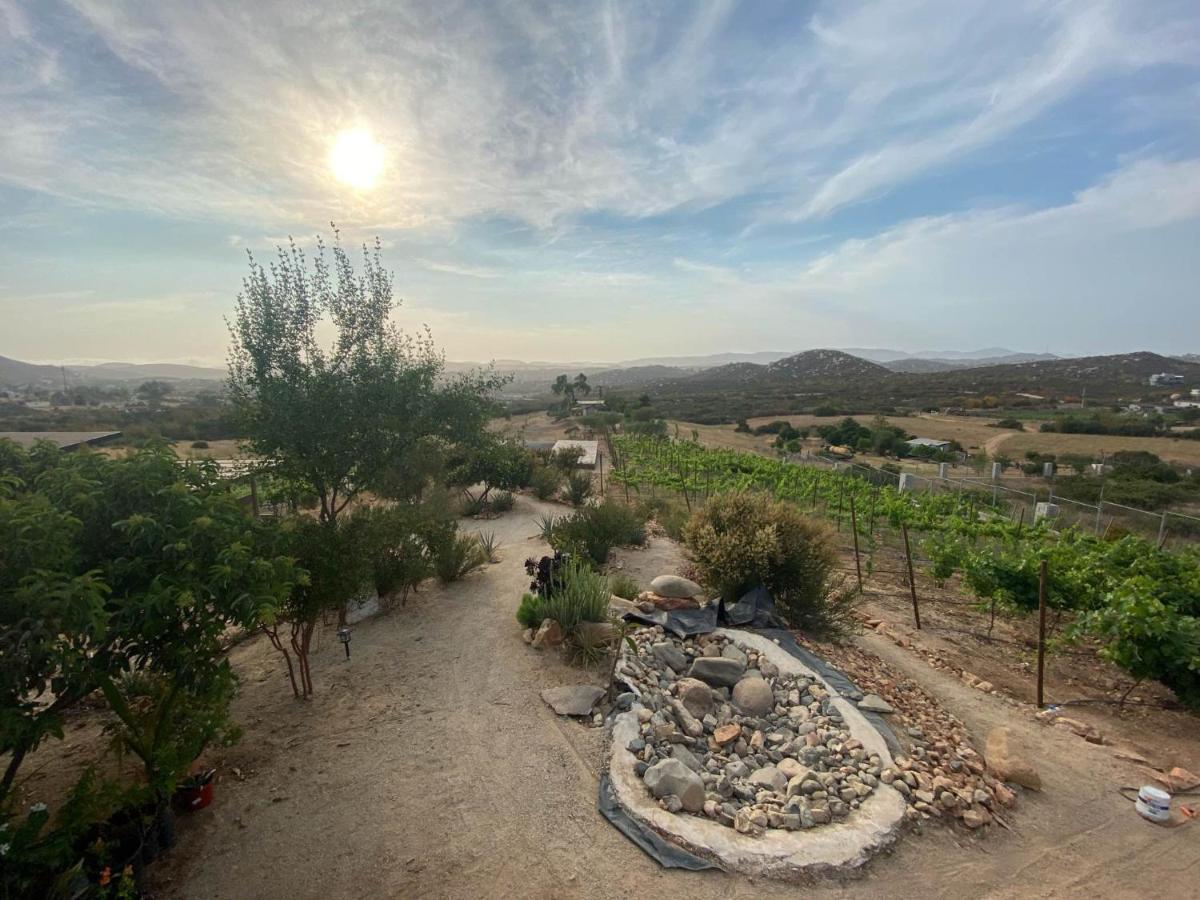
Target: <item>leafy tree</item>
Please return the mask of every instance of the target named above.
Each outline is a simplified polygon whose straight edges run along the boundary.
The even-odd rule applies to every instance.
[[[445,379],[443,358],[436,352],[429,334],[404,335],[389,320],[395,304],[391,276],[383,267],[378,240],[373,249],[363,248],[362,274],[357,272],[336,235],[330,258],[321,240],[311,263],[293,241],[267,269],[250,257],[250,270],[230,324],[229,395],[251,451],[267,460],[276,475],[296,483],[318,498],[320,520],[332,523],[361,492],[396,482],[395,472],[404,470],[409,460],[430,454],[430,441],[457,442],[474,438],[494,408],[487,397],[504,382],[493,373],[476,372]],[[323,346],[318,334],[327,320],[333,326],[332,344]]]
[[[152,406],[156,406],[170,394],[171,390],[171,385],[167,382],[160,380],[149,380],[141,384],[136,391],[137,396]]]

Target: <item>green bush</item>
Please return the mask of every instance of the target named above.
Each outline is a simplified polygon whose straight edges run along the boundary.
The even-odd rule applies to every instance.
[[[635,599],[641,591],[640,586],[636,579],[624,573],[617,573],[608,576],[610,593],[631,601]]]
[[[625,545],[642,545],[646,538],[644,519],[632,508],[610,499],[601,504],[583,507],[568,517],[561,518],[554,523],[549,542],[554,549],[588,559],[600,566],[607,560],[611,547]]]
[[[487,502],[480,496],[473,496],[469,494],[464,494],[460,508],[460,514],[464,517],[473,517],[481,515],[487,508]]]
[[[433,564],[435,573],[443,585],[457,580],[488,562],[486,552],[475,535],[457,534],[436,548]]]
[[[515,505],[515,500],[514,496],[511,492],[503,491],[495,492],[490,495],[489,505],[492,511],[496,513],[501,513],[511,511]]]
[[[193,449],[209,449],[209,442],[202,440],[199,440],[192,442],[191,447]]]
[[[553,498],[557,493],[561,484],[562,477],[559,471],[551,466],[543,465],[535,469],[532,476],[530,485],[533,492],[538,499],[545,501]]]
[[[523,628],[537,628],[546,617],[542,598],[530,593],[525,593],[517,610],[516,617]]]
[[[558,621],[565,635],[572,635],[581,622],[605,622],[611,594],[607,580],[580,559],[572,559],[560,570],[555,588],[542,602],[544,617]]]
[[[570,503],[577,507],[582,506],[591,495],[592,491],[592,480],[589,472],[573,472],[567,478],[567,492]]]
[[[717,495],[688,522],[684,535],[702,581],[729,601],[760,585],[771,593],[781,614],[795,627],[821,631],[838,631],[847,625],[851,611],[848,596],[836,575],[837,557],[828,528],[802,515],[795,506],[769,498],[763,494],[738,492]]]

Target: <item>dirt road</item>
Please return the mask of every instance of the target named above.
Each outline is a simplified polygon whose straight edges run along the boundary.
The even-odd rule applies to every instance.
[[[595,806],[602,731],[558,718],[537,697],[541,687],[600,679],[525,646],[512,614],[527,581],[521,560],[542,551],[534,519],[556,509],[521,497],[514,512],[481,526],[502,540],[501,561],[453,586],[424,589],[406,607],[355,627],[350,661],[329,637],[314,659],[317,695],[308,705],[292,701],[280,663],[263,640],[238,647],[233,661],[244,681],[236,712],[246,731],[242,743],[211,758],[223,771],[214,805],[181,822],[179,846],[153,871],[161,895],[192,898],[580,897],[628,897],[749,898],[793,892],[794,888],[718,873],[664,872],[600,817]],[[1023,800],[1014,833],[994,832],[983,839],[939,827],[904,838],[895,853],[875,861],[861,878],[806,886],[808,895],[919,898],[1070,896],[1144,896],[1150,871],[1158,896],[1185,896],[1200,879],[1200,825],[1167,831],[1141,822],[1113,787],[1134,777],[1104,750],[1019,719],[997,699],[974,692],[886,643],[867,637],[877,651],[933,688],[980,736],[989,724],[1007,721],[1032,748],[1048,788],[1043,796]],[[626,568],[637,572],[637,553],[630,553]],[[662,564],[662,547],[647,556]]]

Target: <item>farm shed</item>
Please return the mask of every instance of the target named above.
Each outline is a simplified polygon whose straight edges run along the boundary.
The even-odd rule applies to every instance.
[[[926,438],[916,438],[906,442],[910,448],[926,447],[935,450],[948,451],[951,445],[950,441],[941,440]]]

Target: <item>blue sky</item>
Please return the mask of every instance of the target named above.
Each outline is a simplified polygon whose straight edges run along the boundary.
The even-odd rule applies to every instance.
[[[343,3],[0,0],[0,354],[33,360],[222,360],[225,325],[251,250],[262,258],[290,234],[305,244],[335,220],[349,243],[380,236],[403,303],[397,317],[405,327],[426,323],[452,359],[622,360],[639,356],[831,346],[967,349],[984,346],[1067,353],[1200,349],[1200,8],[1192,2],[751,2]],[[385,150],[384,171],[371,190],[353,189],[332,177],[328,153],[339,133],[366,128]]]

